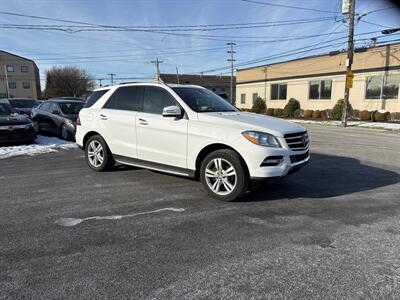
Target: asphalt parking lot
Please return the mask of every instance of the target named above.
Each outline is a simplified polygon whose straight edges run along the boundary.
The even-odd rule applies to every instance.
[[[208,197],[199,182],[141,169],[119,167],[108,173],[94,173],[85,165],[82,151],[75,149],[34,156],[22,156],[0,160],[0,299],[99,299],[104,298],[127,299],[211,298],[268,299],[286,298],[297,299],[363,299],[367,298],[400,299],[400,134],[387,131],[308,125],[312,145],[312,160],[302,171],[279,182],[264,187],[238,202],[224,203]]]

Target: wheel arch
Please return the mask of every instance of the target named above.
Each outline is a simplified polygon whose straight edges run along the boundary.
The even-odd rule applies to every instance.
[[[214,143],[206,146],[199,152],[196,158],[195,167],[195,177],[196,179],[200,178],[200,170],[202,161],[206,158],[207,155],[217,150],[228,149],[229,149],[237,153],[244,164],[246,168],[245,171],[248,175],[249,173],[248,167],[246,162],[240,153],[232,147],[228,145],[221,143]]]
[[[86,143],[89,138],[95,135],[99,135],[100,136],[104,139],[101,135],[101,134],[95,131],[90,131],[86,133],[83,139],[83,145],[81,146],[86,147]]]

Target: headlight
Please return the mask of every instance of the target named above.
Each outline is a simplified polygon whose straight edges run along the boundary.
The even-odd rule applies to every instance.
[[[246,132],[242,132],[242,134],[246,139],[255,144],[262,146],[269,147],[280,148],[281,146],[279,142],[275,136],[266,133],[254,131],[244,131]]]

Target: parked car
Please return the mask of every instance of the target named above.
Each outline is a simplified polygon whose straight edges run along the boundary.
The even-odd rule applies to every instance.
[[[5,101],[0,100],[0,144],[28,143],[33,143],[36,138],[36,134],[34,131],[33,125],[31,120],[25,116],[18,114],[16,110]]]
[[[52,98],[48,100],[71,100],[83,101],[85,100],[77,97],[72,97],[66,96],[68,97],[62,97]]]
[[[29,117],[31,116],[31,114],[32,108],[38,105],[37,101],[31,98],[5,98],[0,100],[3,101],[7,103],[13,107],[19,114],[23,114]]]
[[[262,180],[275,180],[302,168],[310,160],[308,135],[304,127],[279,119],[263,115],[241,112],[229,103],[209,90],[198,86],[180,85],[167,85],[159,83],[138,83],[112,86],[95,90],[88,99],[85,106],[80,112],[77,124],[76,143],[84,149],[87,165],[95,171],[104,171],[113,166],[115,162],[199,179],[210,194],[221,200],[231,201],[240,197],[252,187],[251,182]]]
[[[71,140],[75,136],[76,126],[76,122],[79,112],[83,107],[84,103],[81,101],[60,99],[46,100],[36,108],[32,109],[32,118],[35,130],[38,132],[43,131],[55,134],[66,140]]]

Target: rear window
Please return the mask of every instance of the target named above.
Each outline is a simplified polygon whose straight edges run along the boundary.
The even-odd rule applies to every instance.
[[[9,99],[10,104],[14,107],[17,108],[32,108],[36,106],[37,104],[35,100],[31,99]]]
[[[108,92],[108,88],[107,90],[101,90],[92,92],[89,97],[88,97],[84,106],[86,108],[88,108],[94,105],[99,99],[100,98],[107,92]]]
[[[81,109],[83,108],[83,103],[75,102],[67,103],[69,102],[62,102],[64,103],[59,103],[60,108],[63,113],[66,114],[72,114],[70,115],[78,114]]]

